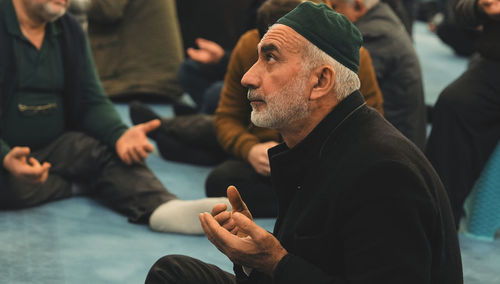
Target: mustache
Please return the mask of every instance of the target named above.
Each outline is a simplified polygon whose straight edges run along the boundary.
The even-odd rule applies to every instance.
[[[247,98],[249,101],[254,100],[263,100],[263,97],[254,89],[249,89],[247,92]]]

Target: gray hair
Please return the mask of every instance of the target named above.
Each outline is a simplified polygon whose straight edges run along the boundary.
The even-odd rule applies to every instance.
[[[380,0],[361,0],[365,5],[367,10],[371,9],[374,6],[380,2]],[[355,1],[356,0],[340,0],[342,1],[350,5],[350,6],[354,5]]]
[[[358,75],[354,72],[340,63],[310,42],[306,40],[304,44],[304,49],[302,52],[303,64],[303,68],[309,71],[313,70],[313,69],[323,65],[330,65],[335,71],[335,79],[334,90],[337,96],[337,99],[340,101],[356,90],[360,89],[360,81]]]

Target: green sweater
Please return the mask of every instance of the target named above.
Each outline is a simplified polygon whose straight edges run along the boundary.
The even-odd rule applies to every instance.
[[[28,146],[34,151],[45,146],[63,134],[66,129],[64,116],[62,95],[65,83],[63,61],[61,50],[62,33],[58,21],[47,24],[45,37],[41,49],[37,50],[22,33],[11,1],[1,3],[8,34],[13,38],[13,44],[18,73],[16,85],[16,91],[9,99],[5,109],[4,116],[0,122],[2,133],[0,140],[0,158],[1,162],[13,146]],[[84,112],[79,127],[102,142],[113,147],[116,141],[126,130],[127,126],[123,124],[118,114],[104,92],[96,73],[89,46],[88,41],[81,71],[83,91],[82,108]]]

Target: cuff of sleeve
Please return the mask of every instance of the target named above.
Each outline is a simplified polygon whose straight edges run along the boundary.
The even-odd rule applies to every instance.
[[[0,157],[1,167],[3,170],[3,163],[5,156],[9,153],[11,149],[4,141],[0,139]]]
[[[297,256],[289,253],[283,257],[278,264],[273,274],[274,283],[278,284],[281,283],[286,284],[313,283],[330,283],[334,279],[329,275],[328,275],[316,266]],[[340,279],[335,279],[339,282],[334,283],[344,283],[344,281],[340,281]]]
[[[113,148],[115,148],[116,143],[119,138],[127,131],[128,127],[124,126],[118,129],[112,134],[110,134],[109,139],[106,143]]]
[[[286,270],[287,265],[293,257],[290,253],[288,253],[281,259],[273,273],[273,277],[275,280],[283,278],[284,271]]]

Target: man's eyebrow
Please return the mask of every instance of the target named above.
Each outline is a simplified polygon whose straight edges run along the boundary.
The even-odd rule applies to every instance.
[[[262,53],[266,53],[270,52],[275,51],[279,52],[279,50],[277,46],[271,43],[272,44],[265,44],[260,46],[260,52]]]

